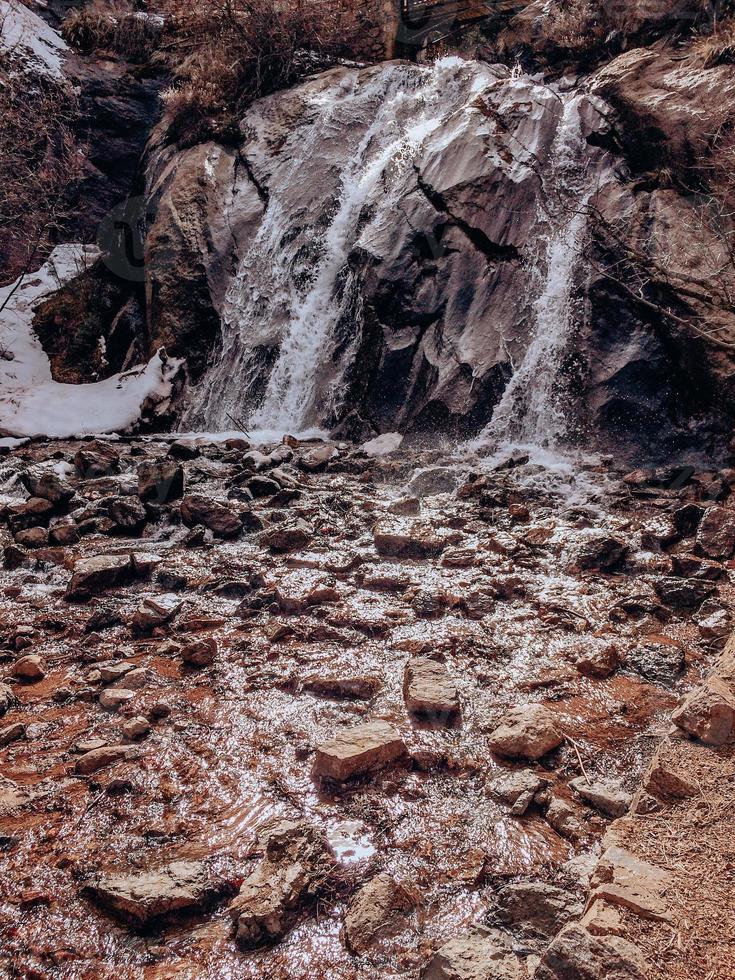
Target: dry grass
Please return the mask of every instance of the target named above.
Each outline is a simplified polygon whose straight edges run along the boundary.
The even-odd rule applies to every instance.
[[[141,14],[123,5],[102,4],[99,0],[95,0],[91,4],[71,11],[64,21],[61,32],[68,44],[84,54],[90,54],[97,51],[108,51],[120,54],[133,61],[146,61],[151,57],[158,44],[162,29],[161,18]]]
[[[165,0],[165,27],[159,57],[166,61],[174,83],[163,95],[170,118],[172,135],[182,144],[192,144],[214,136],[226,139],[235,136],[239,118],[254,99],[291,85],[315,69],[351,53],[357,40],[353,20],[345,8],[318,0],[292,0],[284,5],[270,0]]]
[[[714,28],[711,34],[698,38],[694,45],[694,55],[697,61],[705,68],[712,68],[721,65],[735,65],[735,17],[731,17]]]

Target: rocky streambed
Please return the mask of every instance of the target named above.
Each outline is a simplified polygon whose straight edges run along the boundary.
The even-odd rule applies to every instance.
[[[666,780],[639,785],[676,706],[717,657],[730,631],[731,563],[735,546],[734,470],[701,472],[689,467],[627,473],[608,460],[580,463],[571,492],[521,456],[498,465],[441,451],[399,451],[376,458],[352,445],[293,441],[251,448],[244,439],[156,438],[25,443],[0,460],[4,558],[0,612],[0,754],[2,968],[12,977],[434,978],[592,976],[596,952],[576,941],[562,972],[546,951],[556,932],[583,915],[590,880],[609,822],[630,810],[652,812]],[[641,976],[619,945],[615,976]]]

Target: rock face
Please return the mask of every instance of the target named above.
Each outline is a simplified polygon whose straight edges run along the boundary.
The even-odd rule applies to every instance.
[[[554,714],[542,705],[534,704],[516,708],[508,712],[503,721],[490,735],[489,742],[491,749],[499,755],[515,758],[524,758],[534,762],[561,744],[564,738],[557,726]]]
[[[237,941],[243,948],[253,948],[277,941],[282,938],[295,922],[300,912],[317,898],[323,888],[334,858],[325,839],[316,829],[302,822],[284,820],[269,829],[262,837],[265,853],[258,867],[243,883],[229,910],[235,924]]]
[[[222,882],[216,883],[203,863],[190,861],[176,861],[157,870],[135,874],[102,874],[85,886],[84,892],[98,904],[139,927],[144,927],[161,918],[175,912],[196,910],[205,907],[222,892]]]
[[[321,745],[317,749],[314,764],[314,774],[319,777],[341,782],[353,777],[378,770],[397,760],[405,754],[405,745],[397,730],[384,721],[374,721],[359,725],[339,733],[334,739]]]

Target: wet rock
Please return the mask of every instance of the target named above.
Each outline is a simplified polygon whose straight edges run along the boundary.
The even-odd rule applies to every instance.
[[[112,532],[118,534],[125,534],[136,535],[141,532],[147,521],[147,512],[138,497],[130,495],[113,498],[107,502],[107,509],[110,519],[113,523]]]
[[[0,729],[0,746],[6,746],[25,737],[26,730],[26,726],[21,723],[15,723]]]
[[[672,514],[674,525],[681,536],[685,538],[694,535],[699,525],[704,514],[704,509],[696,504],[691,503],[675,509]]]
[[[118,471],[119,467],[119,454],[112,444],[96,440],[85,444],[78,450],[74,458],[74,463],[81,476],[86,479],[99,478]]]
[[[123,723],[122,728],[124,738],[128,741],[136,741],[142,739],[150,733],[151,729],[150,721],[143,716],[136,716]]]
[[[669,740],[665,740],[658,748],[644,777],[643,786],[648,793],[659,799],[683,799],[699,795],[699,788],[689,775],[683,771],[681,760],[675,748]]]
[[[242,523],[239,515],[234,511],[224,504],[198,494],[191,494],[184,497],[181,502],[180,511],[183,522],[190,527],[201,525],[212,531],[215,536],[223,538],[233,538],[238,536],[242,529]]]
[[[612,845],[606,849],[598,862],[591,880],[591,890],[588,905],[600,902],[623,908],[642,918],[660,921],[671,921],[671,900],[667,893],[672,881],[670,873],[638,858],[628,850]]]
[[[550,826],[561,836],[571,841],[577,841],[585,837],[586,832],[584,824],[580,818],[581,813],[566,800],[557,796],[553,796],[546,810],[545,817]]]
[[[222,881],[217,881],[204,863],[191,861],[176,861],[159,869],[131,874],[99,874],[84,886],[83,892],[98,905],[138,927],[144,927],[161,918],[176,912],[202,910],[209,906],[224,890]]]
[[[715,581],[723,575],[724,570],[721,564],[690,554],[672,555],[672,567],[674,574],[686,578],[690,578],[707,581]]]
[[[315,828],[304,822],[284,820],[269,828],[261,837],[260,843],[265,845],[264,856],[255,871],[243,882],[238,895],[231,904],[229,910],[236,927],[236,940],[242,948],[253,948],[278,941],[288,932],[297,919],[301,911],[313,903],[322,891],[334,860],[334,856],[324,836]]]
[[[620,666],[620,657],[617,647],[612,643],[595,644],[593,640],[588,647],[580,652],[575,658],[575,665],[580,674],[587,677],[602,679],[610,676]]]
[[[16,544],[24,548],[34,549],[46,547],[48,543],[48,533],[44,527],[34,527],[24,530],[18,531],[15,535],[15,540]]]
[[[79,531],[76,524],[72,522],[66,522],[53,525],[49,531],[49,540],[51,544],[64,547],[78,543],[80,539]]]
[[[408,523],[398,523],[382,522],[374,529],[373,538],[376,549],[380,555],[386,557],[412,559],[423,559],[439,556],[448,542],[438,535],[430,525],[418,522]]]
[[[314,765],[314,774],[318,777],[341,782],[353,777],[377,771],[394,762],[406,754],[406,747],[398,731],[391,725],[383,721],[371,721],[340,732],[331,740],[317,747]]]
[[[28,558],[27,552],[19,546],[13,544],[6,546],[3,550],[3,562],[5,567],[10,570],[15,570],[23,566],[26,562]]]
[[[661,602],[668,606],[679,609],[696,609],[716,592],[716,586],[710,582],[697,579],[684,579],[672,577],[667,577],[654,582],[654,589]]]
[[[421,972],[421,980],[525,980],[527,973],[522,960],[514,954],[510,938],[499,930],[489,929],[474,929],[466,934],[450,941],[441,947]]]
[[[705,555],[714,559],[730,559],[735,552],[735,508],[715,506],[707,510],[702,519],[696,537],[697,548]]]
[[[111,745],[97,748],[84,752],[76,762],[75,769],[78,774],[89,775],[101,769],[114,764],[129,757],[131,751],[130,747],[122,745]]]
[[[592,935],[579,925],[574,924],[564,928],[545,951],[534,975],[534,980],[646,980],[650,975],[646,961],[638,947],[624,939],[613,936],[600,937]]]
[[[702,639],[719,648],[724,646],[732,631],[732,617],[727,609],[721,608],[705,613],[704,604],[698,615],[694,617]]]
[[[449,548],[442,554],[441,563],[442,567],[457,568],[467,568],[472,567],[478,564],[478,557],[475,548]]]
[[[404,699],[409,713],[445,724],[451,724],[457,720],[460,712],[459,697],[456,686],[444,664],[427,658],[418,657],[410,660],[405,667],[403,685]]]
[[[386,873],[379,873],[360,889],[353,899],[346,913],[344,923],[344,934],[347,947],[357,955],[364,953],[378,936],[397,931],[405,924],[405,914],[411,910],[415,903],[412,895],[407,888]]]
[[[387,508],[387,512],[395,516],[416,516],[420,514],[421,508],[419,497],[414,496],[410,496],[401,498],[391,503]]]
[[[134,670],[134,665],[123,662],[116,662],[112,663],[104,663],[98,664],[96,669],[99,676],[99,680],[104,683],[113,683],[118,681]]]
[[[131,702],[135,696],[135,692],[129,689],[121,688],[110,688],[101,692],[98,699],[100,706],[106,709],[115,711]]]
[[[282,612],[291,614],[300,613],[311,607],[337,601],[340,593],[336,590],[334,577],[309,569],[298,569],[283,576],[278,583],[275,590],[275,599]]]
[[[0,717],[3,717],[11,707],[12,707],[17,703],[17,699],[12,689],[6,684],[0,682]]]
[[[31,468],[20,475],[21,482],[32,497],[44,499],[56,505],[66,505],[74,495],[74,489],[56,474],[47,470],[38,470]]]
[[[146,635],[171,622],[181,608],[182,603],[171,598],[148,597],[140,604],[131,617],[130,626],[134,633],[140,635]]]
[[[641,530],[641,547],[646,550],[655,551],[667,548],[681,539],[672,517],[666,516],[660,516],[646,522]]]
[[[521,816],[526,813],[536,794],[545,785],[543,780],[531,770],[519,770],[521,771],[503,773],[492,781],[492,792],[494,797],[509,807],[511,816]]]
[[[183,497],[185,488],[184,471],[182,467],[173,460],[163,460],[143,462],[138,468],[138,494],[141,500],[150,501],[161,504]]]
[[[672,685],[683,671],[685,666],[684,650],[678,643],[652,642],[646,642],[638,645],[625,653],[624,660],[625,668],[639,675],[648,681],[666,686]]]
[[[250,478],[244,486],[244,487],[251,495],[253,499],[256,499],[269,496],[273,496],[279,492],[282,488],[280,484],[274,479],[263,476],[257,475]]]
[[[354,676],[347,676],[313,675],[304,679],[301,685],[302,689],[324,697],[340,699],[371,700],[382,688],[384,683],[377,677],[368,675]]]
[[[45,499],[32,497],[21,504],[15,504],[8,508],[7,519],[8,526],[13,534],[33,527],[46,526],[54,511],[54,505]]]
[[[307,523],[299,519],[289,524],[280,525],[265,532],[260,539],[260,544],[274,551],[281,552],[304,548],[313,539],[313,532]]]
[[[75,563],[72,576],[66,594],[67,599],[76,599],[85,598],[126,583],[133,577],[133,568],[130,557],[126,555],[101,555],[95,557],[79,560]]]
[[[614,818],[624,815],[630,807],[632,797],[617,784],[608,784],[597,781],[589,782],[582,776],[571,781],[569,785],[581,798],[609,817]]]
[[[702,685],[689,694],[672,714],[672,720],[677,727],[706,744],[718,746],[731,741],[735,735],[735,693],[725,682],[714,676],[706,679]]]
[[[180,439],[171,443],[169,450],[169,455],[175,459],[186,460],[190,460],[195,459],[201,455],[201,450],[192,439]]]
[[[491,750],[499,755],[515,758],[524,758],[534,762],[560,745],[564,738],[557,725],[554,713],[541,704],[531,704],[509,710],[501,724],[490,734],[489,741]]]
[[[200,668],[208,666],[212,664],[217,656],[218,648],[216,640],[212,637],[208,637],[185,644],[181,649],[181,657],[184,663],[193,667]]]
[[[337,448],[329,444],[324,444],[309,451],[299,458],[297,464],[299,468],[307,472],[315,473],[324,470],[329,462],[336,458],[339,454]]]
[[[19,658],[14,664],[12,668],[12,675],[21,680],[27,682],[36,682],[44,678],[45,672],[42,659],[39,655],[31,654]]]
[[[454,492],[459,484],[459,475],[456,469],[450,469],[443,467],[434,467],[417,472],[412,478],[408,485],[408,492],[412,495],[419,498]]]
[[[569,921],[581,915],[584,905],[573,893],[540,881],[519,881],[503,885],[496,898],[496,902],[491,911],[493,923],[511,927],[515,930],[520,929],[525,934],[535,937],[550,939]]]
[[[581,570],[598,570],[608,572],[614,571],[621,566],[629,551],[628,545],[624,542],[611,536],[597,535],[588,539],[576,552],[574,563]]]

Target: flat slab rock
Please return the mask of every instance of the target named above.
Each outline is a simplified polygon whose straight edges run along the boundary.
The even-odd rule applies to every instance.
[[[407,710],[412,714],[434,720],[440,720],[448,724],[456,720],[460,712],[460,703],[456,686],[444,664],[427,658],[415,657],[407,663],[404,674],[404,698]]]
[[[611,980],[650,980],[651,973],[639,948],[626,940],[615,936],[595,937],[577,923],[563,929],[553,941],[544,954],[534,976],[534,980]]]
[[[398,731],[385,721],[374,721],[355,726],[338,734],[335,738],[321,745],[317,748],[314,764],[314,773],[317,777],[340,781],[381,769],[403,756],[406,752],[406,746]]]
[[[92,595],[125,583],[133,576],[134,569],[129,555],[101,555],[80,560],[75,563],[71,579],[67,591],[67,598],[81,598]]]
[[[178,911],[189,911],[205,908],[227,889],[227,884],[220,879],[215,879],[207,866],[203,862],[177,861],[158,869],[132,874],[100,874],[84,886],[83,892],[98,905],[139,927],[143,927],[162,917]]]
[[[538,703],[512,709],[506,714],[501,723],[490,735],[489,743],[492,751],[500,755],[513,758],[524,758],[534,762],[561,744],[564,738],[557,726],[554,712]]]
[[[513,953],[510,938],[498,930],[488,929],[477,929],[450,941],[440,948],[421,973],[422,980],[526,980],[528,973],[524,962]]]

